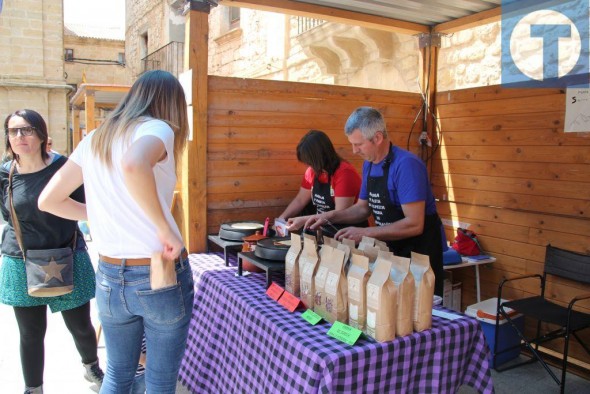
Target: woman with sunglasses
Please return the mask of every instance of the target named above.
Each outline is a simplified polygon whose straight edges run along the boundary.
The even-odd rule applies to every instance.
[[[78,234],[74,256],[74,291],[68,294],[54,297],[31,297],[27,291],[27,281],[23,256],[15,235],[9,200],[9,178],[12,169],[12,203],[17,214],[23,243],[29,249],[51,249],[65,247],[72,244],[73,233],[77,231],[77,222],[52,215],[38,210],[38,197],[53,175],[67,162],[67,158],[56,153],[48,152],[46,148],[48,138],[47,127],[41,115],[32,110],[24,109],[8,115],[4,122],[6,151],[8,160],[0,168],[0,185],[1,211],[6,224],[2,241],[2,263],[0,267],[0,303],[13,306],[20,334],[20,355],[25,384],[25,393],[42,393],[44,362],[44,338],[47,326],[47,306],[54,312],[61,312],[65,323],[73,338],[84,365],[86,379],[100,386],[104,377],[98,363],[96,334],[90,318],[90,300],[94,297],[95,289],[94,271],[83,237]],[[84,202],[84,192],[82,186],[71,194],[78,201]]]

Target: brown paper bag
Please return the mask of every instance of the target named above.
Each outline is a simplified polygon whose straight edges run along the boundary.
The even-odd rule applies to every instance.
[[[373,247],[375,244],[375,239],[371,237],[363,236],[359,244],[358,249],[363,250],[365,250],[366,247]]]
[[[349,246],[352,249],[356,248],[356,244],[354,240],[345,238],[343,238],[341,242],[345,245]]]
[[[291,239],[291,245],[285,257],[285,290],[297,297],[300,297],[300,280],[299,259],[302,249],[301,239],[300,234],[290,233]]]
[[[306,308],[313,310],[314,304],[314,277],[319,257],[317,253],[317,243],[315,237],[305,233],[303,241],[304,242],[303,249],[299,258],[300,284],[300,298]]]
[[[395,286],[390,276],[392,261],[385,257],[378,257],[375,263],[374,270],[371,275],[367,284],[367,334],[373,337],[379,342],[391,341],[395,338],[397,306],[396,299],[397,299]]]
[[[394,256],[390,276],[396,287],[397,291],[397,305],[396,328],[396,336],[403,336],[413,333],[413,319],[415,295],[415,283],[414,278],[410,270],[410,258],[406,258],[398,256]]]
[[[376,261],[380,251],[379,248],[372,246],[365,246],[365,247],[362,251],[369,259],[369,268],[372,272],[373,269],[373,265],[376,263],[374,262]],[[359,250],[361,250],[360,247]]]
[[[323,235],[323,244],[331,246],[335,248],[339,243],[338,241],[333,238]]]
[[[319,261],[317,269],[313,279],[314,284],[313,311],[326,320],[327,320],[327,314],[325,302],[325,285],[329,269],[329,261],[334,250],[334,248],[325,244],[321,248],[319,254]]]
[[[333,323],[337,320],[343,323],[347,324],[348,320],[348,294],[347,281],[344,272],[344,266],[345,252],[338,248],[333,249],[328,258],[328,273],[326,278],[324,290],[325,296],[326,321]]]
[[[371,274],[369,270],[369,262],[366,256],[353,252],[351,255],[351,265],[347,275],[349,312],[349,325],[364,332],[366,331],[366,289],[367,283]]]
[[[432,323],[432,310],[435,281],[435,275],[430,265],[429,256],[412,252],[410,268],[415,280],[415,285],[414,318],[414,330],[417,332],[423,331],[430,328]]]
[[[387,246],[386,242],[375,239],[374,244],[374,246],[380,249],[380,250],[389,252],[390,251],[388,246]]]
[[[351,261],[350,259],[351,255],[351,250],[349,246],[342,243],[338,243],[336,247],[336,249],[342,250],[344,253],[344,271],[345,277],[348,273],[348,271],[350,267]]]
[[[150,266],[150,281],[151,289],[155,290],[176,285],[177,279],[175,268],[175,262],[172,260],[163,259],[162,252],[156,252],[152,254]]]

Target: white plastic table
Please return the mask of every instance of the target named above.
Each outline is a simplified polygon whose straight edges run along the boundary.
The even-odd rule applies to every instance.
[[[491,257],[487,259],[474,261],[472,259],[470,262],[469,257],[464,256],[462,259],[463,263],[452,265],[445,265],[443,270],[451,270],[461,268],[470,267],[474,267],[476,276],[476,288],[477,302],[481,302],[480,287],[480,278],[479,267],[480,265],[489,264],[495,262],[497,258]]]

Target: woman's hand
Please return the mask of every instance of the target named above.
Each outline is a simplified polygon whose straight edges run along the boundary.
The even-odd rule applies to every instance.
[[[326,217],[326,213],[322,213],[322,214],[311,215],[307,217],[307,219],[304,225],[304,229],[316,230],[317,229],[329,221]]]
[[[158,237],[163,245],[162,255],[163,259],[174,260],[179,257],[183,247],[183,241],[176,234],[172,229],[168,227],[167,229],[158,233]]]

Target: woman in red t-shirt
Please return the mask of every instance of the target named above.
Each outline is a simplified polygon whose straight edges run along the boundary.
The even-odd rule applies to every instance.
[[[339,156],[329,138],[324,132],[317,130],[310,130],[301,140],[297,147],[297,157],[299,161],[309,166],[304,175],[299,192],[280,216],[280,219],[287,220],[288,228],[291,231],[299,230],[307,220],[308,216],[297,216],[311,201],[315,207],[317,213],[333,210],[342,210],[354,204],[358,198],[361,185],[361,177],[353,166]],[[336,228],[326,227],[324,231],[332,235],[336,232]],[[367,223],[355,224],[360,227],[366,227]],[[347,224],[343,227],[351,226]]]

